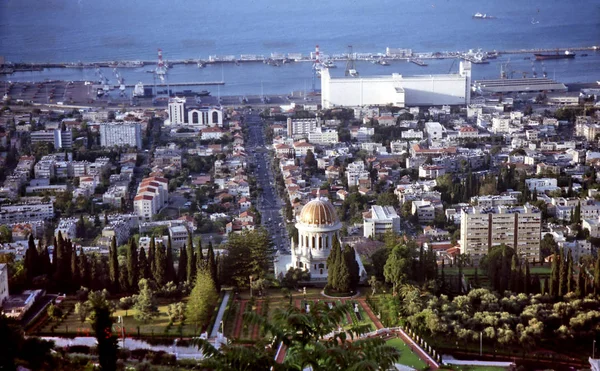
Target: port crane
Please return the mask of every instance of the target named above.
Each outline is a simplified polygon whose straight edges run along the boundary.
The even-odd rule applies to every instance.
[[[348,45],[347,61],[346,63],[345,76],[350,76],[354,77],[358,76],[358,73],[355,67],[355,56],[353,52],[353,48],[352,45]]]
[[[168,97],[170,97],[170,89],[167,76],[167,66],[163,60],[162,50],[160,47],[158,50],[158,61],[157,66],[153,73],[154,91],[154,96],[158,95],[157,87],[157,83],[156,79],[158,78],[163,85],[166,81],[167,88],[166,92]]]
[[[312,72],[313,70],[312,79],[312,93],[316,93],[317,88],[316,87],[316,82],[321,76],[321,71],[323,67],[323,66],[320,59],[320,50],[319,45],[316,45],[315,50],[315,60],[312,66]]]

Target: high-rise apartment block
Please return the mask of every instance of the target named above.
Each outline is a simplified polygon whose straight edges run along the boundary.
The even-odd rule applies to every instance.
[[[461,254],[469,254],[477,266],[483,256],[488,254],[489,250],[495,246],[502,244],[512,247],[520,258],[530,261],[539,261],[540,257],[541,213],[539,209],[529,204],[522,206],[507,206],[483,207],[479,206],[464,208],[461,213],[461,231],[460,248]]]
[[[118,146],[117,147],[128,145],[132,147],[142,148],[141,127],[139,123],[135,122],[115,122],[111,123],[103,123],[99,124],[101,146],[106,147]]]

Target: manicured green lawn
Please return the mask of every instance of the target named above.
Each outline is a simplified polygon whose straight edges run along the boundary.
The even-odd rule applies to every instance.
[[[400,350],[401,355],[400,359],[397,363],[412,367],[418,370],[422,370],[426,369],[427,365],[424,361],[419,358],[416,353],[412,352],[411,350],[401,338],[387,340],[387,344],[395,347]]]
[[[135,310],[131,309],[127,311],[123,310],[116,310],[113,315],[116,319],[121,315],[124,321],[126,335],[137,335],[139,330],[140,335],[171,336],[191,336],[198,335],[199,331],[194,329],[192,324],[186,323],[180,330],[178,321],[168,328],[169,319],[167,312],[168,304],[158,305],[159,314],[147,323],[140,322],[134,318]],[[54,331],[60,333],[71,333],[79,335],[85,335],[89,334],[93,336],[90,325],[88,321],[82,323],[78,314],[71,311],[65,320],[61,321]],[[44,333],[50,333],[53,323],[49,320],[41,331]],[[65,302],[64,309],[74,306],[74,301]],[[120,324],[116,323],[113,327],[113,331],[120,333]]]

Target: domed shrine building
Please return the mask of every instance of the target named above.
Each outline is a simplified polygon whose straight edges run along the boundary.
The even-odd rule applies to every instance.
[[[311,281],[326,281],[328,273],[327,266],[327,259],[332,249],[334,238],[339,238],[338,233],[342,226],[335,209],[328,199],[317,196],[317,198],[307,203],[302,209],[295,225],[298,231],[298,242],[296,245],[292,238],[291,250],[292,258],[291,267],[304,269],[310,272],[311,277]]]

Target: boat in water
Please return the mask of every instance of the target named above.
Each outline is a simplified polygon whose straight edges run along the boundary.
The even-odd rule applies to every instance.
[[[562,54],[558,52],[554,54],[547,54],[535,53],[534,55],[536,60],[543,60],[564,59],[571,59],[575,58],[576,54],[572,53],[567,50],[563,53]]]
[[[348,75],[353,77],[357,77],[359,74],[357,70],[355,69],[351,69],[348,71]]]
[[[483,14],[478,12],[471,17],[474,19],[493,19],[497,18],[495,16],[491,16],[484,13]]]
[[[326,61],[322,62],[323,67],[328,68],[335,68],[337,67],[333,61],[331,60],[324,60]]]
[[[210,96],[211,93],[209,91],[203,90],[199,92],[196,94],[199,96]]]

